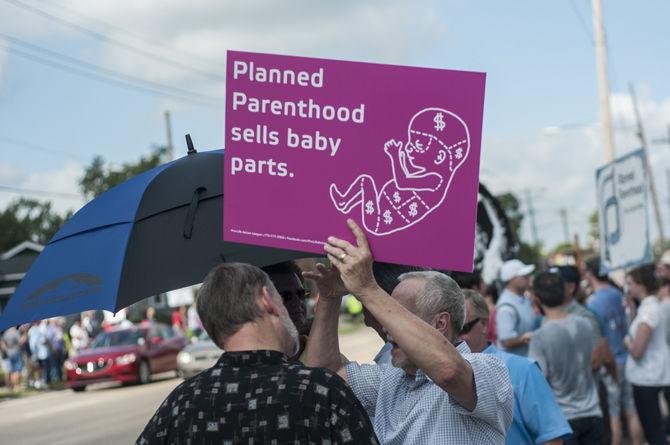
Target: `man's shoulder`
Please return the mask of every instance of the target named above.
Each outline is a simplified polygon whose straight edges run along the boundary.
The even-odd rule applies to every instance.
[[[348,394],[350,392],[350,388],[342,378],[336,373],[326,368],[312,367],[306,366],[299,362],[291,363],[287,368],[287,374],[299,377],[300,378],[309,379],[310,383],[317,384],[344,392]]]
[[[319,379],[330,380],[335,378],[340,381],[344,382],[336,373],[330,370],[325,368],[305,366],[302,362],[295,361],[288,364],[287,369],[287,374],[298,375],[310,375],[314,380]]]
[[[491,354],[497,357],[511,370],[513,369],[518,372],[525,372],[533,366],[536,366],[536,362],[526,357],[521,356],[516,354],[512,354],[501,350],[496,350],[495,353]]]
[[[560,336],[567,342],[571,340],[578,342],[582,339],[593,338],[594,334],[600,337],[602,336],[596,319],[591,313],[591,316],[585,316],[580,313],[569,313],[565,319],[561,320],[554,320],[561,323],[558,325],[565,334]]]
[[[585,318],[589,322],[597,322],[595,314],[589,309],[585,306],[577,302],[574,301],[566,307],[566,311],[570,315],[575,315],[579,317]]]
[[[345,369],[347,373],[347,379],[351,385],[352,379],[363,379],[365,380],[373,376],[379,380],[379,382],[385,386],[395,387],[399,381],[406,377],[406,373],[400,368],[396,367],[390,364],[364,363],[350,362],[345,365]]]
[[[566,328],[566,319],[549,319],[545,318],[543,322],[537,330],[533,331],[531,343],[541,341],[546,337],[552,337],[558,332],[563,332]],[[569,318],[572,315],[568,315]]]
[[[194,398],[196,382],[198,382],[201,374],[196,374],[196,375],[185,380],[175,387],[165,398],[157,410],[157,413],[165,412],[164,410],[172,408],[177,402],[185,397],[190,400]]]
[[[475,353],[471,352],[461,353],[462,357],[472,365],[476,365],[490,372],[496,373],[502,370],[507,370],[507,364],[505,358],[497,354],[503,351],[498,351],[494,354],[484,353]],[[507,354],[513,361],[514,354]]]
[[[624,296],[623,295],[622,292],[618,289],[612,286],[607,286],[594,291],[593,296],[602,299],[610,299]]]
[[[515,295],[508,290],[507,289],[503,289],[496,304],[496,308],[497,307],[501,305],[507,304],[515,302],[515,298],[514,300]]]
[[[597,323],[597,319],[591,311],[585,309],[580,311],[569,312],[567,317],[563,321],[563,325],[566,326],[570,324],[584,325],[588,325],[590,327]]]

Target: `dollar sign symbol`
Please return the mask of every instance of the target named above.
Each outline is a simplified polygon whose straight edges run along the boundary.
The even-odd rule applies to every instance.
[[[393,220],[393,218],[392,218],[389,210],[386,210],[383,215],[384,219],[384,221],[386,224],[390,224]]]
[[[372,201],[368,201],[365,206],[365,212],[369,215],[373,213],[374,211],[374,206]]]
[[[396,191],[393,196],[393,199],[395,203],[399,203],[401,199],[401,198],[398,192]]]
[[[413,203],[409,206],[410,212],[409,210],[409,215],[413,217],[417,215],[417,202]]]
[[[434,118],[433,121],[436,125],[435,124],[435,129],[438,131],[442,131],[445,127],[446,125],[443,120],[443,114],[441,113],[437,113]]]

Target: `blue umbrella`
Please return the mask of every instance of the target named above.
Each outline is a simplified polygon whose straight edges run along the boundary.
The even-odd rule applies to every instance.
[[[116,311],[149,296],[201,282],[208,271],[221,261],[238,261],[263,266],[304,256],[297,252],[233,243],[223,242],[223,150],[198,153],[189,146],[189,155],[145,172],[109,190],[80,209],[48,243],[17,288],[0,317],[0,330],[26,322],[93,309]]]

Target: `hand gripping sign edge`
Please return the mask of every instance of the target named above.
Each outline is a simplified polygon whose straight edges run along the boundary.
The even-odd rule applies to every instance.
[[[363,225],[368,232],[375,235],[383,236],[404,230],[423,220],[427,215],[440,206],[446,197],[454,175],[467,158],[470,147],[470,139],[468,127],[458,115],[441,108],[431,107],[417,112],[411,119],[408,126],[406,144],[391,139],[384,144],[384,151],[390,158],[393,178],[385,183],[379,192],[374,178],[367,174],[361,174],[354,180],[344,193],[340,192],[336,184],[330,184],[330,197],[337,210],[344,214],[349,213],[353,208],[360,206]],[[435,145],[437,149],[430,149]]]

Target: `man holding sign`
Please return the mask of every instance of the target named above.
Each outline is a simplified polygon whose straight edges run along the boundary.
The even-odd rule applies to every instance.
[[[373,260],[364,231],[351,219],[348,224],[356,239],[356,245],[331,236],[324,248],[333,267],[318,265],[316,271],[304,274],[315,281],[319,289],[320,299],[305,354],[305,362],[310,366],[322,366],[335,371],[346,380],[368,413],[375,418],[374,426],[381,443],[461,444],[470,443],[504,443],[506,431],[512,420],[513,392],[508,373],[503,364],[491,355],[472,354],[465,343],[456,341],[464,320],[464,302],[461,290],[451,278],[438,272],[414,272],[402,275],[391,297],[378,286],[372,272]],[[392,353],[394,367],[351,363],[344,366],[340,360],[337,327],[341,297],[336,294],[340,277],[347,290],[357,297],[385,329],[393,346]]]

